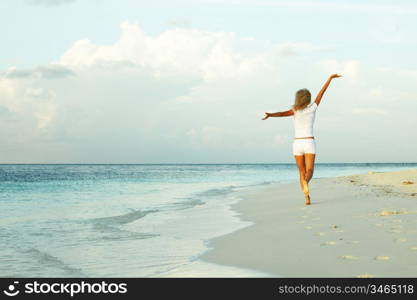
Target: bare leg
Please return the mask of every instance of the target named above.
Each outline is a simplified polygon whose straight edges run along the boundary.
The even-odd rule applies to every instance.
[[[308,205],[310,204],[310,200],[309,193],[308,183],[306,180],[306,168],[305,159],[304,155],[296,155],[295,158],[297,166],[298,166],[299,172],[300,186],[305,196],[305,204]]]
[[[315,154],[306,153],[305,156],[305,160],[306,176],[305,178],[308,184],[309,180],[310,181],[313,176],[314,171],[315,155]]]

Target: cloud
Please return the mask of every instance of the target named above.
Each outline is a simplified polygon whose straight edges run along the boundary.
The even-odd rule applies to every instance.
[[[29,0],[29,3],[35,5],[52,6],[57,6],[65,4],[69,4],[70,3],[75,2],[75,0]]]
[[[57,104],[55,103],[56,93],[52,90],[47,90],[43,88],[32,88],[24,83],[16,83],[9,79],[0,79],[0,105],[23,120],[25,119],[30,122],[27,124],[33,129],[40,129],[45,128],[53,121],[56,116]],[[8,85],[12,85],[12,87],[7,87]]]
[[[8,116],[12,115],[8,108],[4,106],[0,105],[0,117],[10,117]]]
[[[332,50],[332,47],[323,47],[321,46],[319,47],[310,43],[302,42],[286,42],[279,44],[277,47],[280,54],[280,55],[285,56],[292,56],[299,55],[303,52],[316,51],[327,51]]]
[[[36,79],[32,82],[14,79],[0,78],[0,106],[3,113],[0,113],[0,125],[2,129],[0,132],[0,137],[3,141],[2,149],[0,151],[2,162],[37,162],[48,161],[48,154],[53,154],[56,150],[55,145],[48,145],[43,142],[38,142],[42,139],[55,134],[59,127],[57,122],[58,110],[62,109],[56,101],[56,95],[53,90],[45,87],[34,88],[32,85],[42,85],[42,79]]]
[[[373,107],[369,108],[370,107],[366,108],[357,108],[353,109],[353,113],[363,115],[381,115],[383,116],[388,115],[388,112],[385,110]]]
[[[262,7],[262,6],[269,7],[282,7],[286,8],[309,9],[328,10],[332,10],[355,13],[361,12],[368,13],[374,13],[379,14],[381,13],[403,15],[413,15],[417,14],[417,6],[413,5],[406,5],[402,4],[400,5],[377,3],[378,4],[360,3],[353,3],[353,1],[310,1],[266,0],[199,0],[200,2],[220,5],[218,4],[246,5]]]
[[[222,128],[211,126],[202,125],[202,128],[198,129],[193,128],[189,130],[186,134],[190,139],[189,141],[191,145],[196,146],[203,147],[216,148],[220,148],[224,147],[225,137],[225,130]]]
[[[293,161],[290,144],[293,131],[291,118],[272,118],[267,121],[260,121],[264,111],[278,111],[288,109],[292,103],[295,90],[306,86],[315,95],[330,74],[337,72],[343,74],[327,91],[317,119],[316,128],[320,144],[324,161],[339,160],[338,147],[350,149],[349,154],[358,160],[372,160],[373,154],[349,148],[353,145],[365,150],[369,139],[363,138],[364,130],[395,135],[400,128],[415,128],[415,74],[409,70],[390,70],[383,72],[363,61],[351,59],[341,60],[335,58],[326,45],[317,45],[300,41],[288,41],[280,44],[266,43],[251,37],[240,37],[232,32],[213,32],[188,28],[171,28],[156,35],[148,35],[136,23],[122,22],[120,39],[110,44],[102,45],[88,39],[79,39],[51,64],[31,69],[10,68],[0,74],[0,139],[6,141],[0,152],[3,162],[103,162],[107,163],[176,162],[228,162]],[[399,145],[407,144],[407,140],[398,140]],[[398,101],[406,109],[398,110]],[[371,121],[378,126],[368,126]],[[382,115],[385,122],[379,122]]]
[[[49,79],[59,79],[68,77],[75,76],[74,72],[68,68],[62,65],[56,64],[51,64],[44,66],[40,66],[33,69],[19,69],[12,67],[5,71],[0,73],[0,77],[12,79],[24,79],[28,78]]]
[[[191,25],[191,21],[189,19],[185,19],[186,18],[182,19],[171,19],[166,22],[168,26],[177,27],[190,27]]]
[[[351,82],[357,82],[359,79],[359,72],[360,62],[357,60],[353,60],[341,61],[334,59],[328,59],[320,62],[319,63],[321,69],[325,72],[330,74],[337,73],[338,73],[345,77],[344,79],[345,79]]]
[[[233,32],[211,32],[192,29],[177,28],[168,30],[156,36],[147,36],[137,24],[124,22],[121,25],[122,34],[120,39],[112,45],[97,45],[86,39],[76,41],[70,49],[60,58],[59,63],[73,69],[80,70],[95,68],[106,65],[128,64],[151,74],[156,78],[168,77],[201,79],[206,81],[228,79],[232,78],[237,79],[249,78],[252,74],[269,67],[263,55],[244,55],[238,52],[235,48],[240,41]]]

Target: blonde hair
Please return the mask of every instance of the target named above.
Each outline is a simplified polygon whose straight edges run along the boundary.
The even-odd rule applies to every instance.
[[[294,111],[304,109],[311,101],[311,94],[308,89],[306,89],[304,88],[297,91],[295,95],[295,101],[293,106],[292,107]]]

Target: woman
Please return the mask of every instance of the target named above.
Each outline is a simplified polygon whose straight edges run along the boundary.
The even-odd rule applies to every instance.
[[[270,113],[265,112],[265,117],[261,120],[265,120],[271,117],[281,117],[294,116],[295,138],[293,144],[293,152],[297,166],[298,166],[300,179],[300,185],[305,197],[305,204],[310,206],[310,197],[308,184],[313,175],[315,156],[315,142],[313,134],[313,126],[315,118],[315,113],[317,108],[320,103],[322,98],[332,79],[340,77],[342,75],[332,74],[328,79],[320,91],[312,105],[311,102],[311,93],[306,89],[302,89],[296,92],[294,104],[290,110],[282,112]]]

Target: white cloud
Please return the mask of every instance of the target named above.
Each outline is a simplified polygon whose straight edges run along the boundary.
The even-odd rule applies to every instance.
[[[378,108],[372,107],[368,108],[364,107],[365,108],[357,108],[353,109],[353,113],[357,114],[361,114],[370,116],[375,115],[380,115],[385,116],[383,115],[388,115],[388,112],[385,110]]]
[[[360,62],[356,60],[353,60],[341,61],[333,59],[328,59],[330,60],[325,60],[319,63],[320,66],[323,71],[329,74],[337,73],[342,75],[343,76],[345,80],[350,81],[357,82],[359,79],[358,75],[359,77]]]
[[[99,45],[87,39],[78,40],[55,62],[32,69],[7,69],[0,78],[0,124],[4,130],[0,131],[0,138],[7,141],[8,153],[2,152],[3,161],[96,162],[169,162],[182,161],[203,162],[230,161],[290,161],[292,157],[290,150],[292,123],[290,118],[272,118],[267,121],[260,121],[264,111],[286,110],[292,104],[294,93],[298,88],[307,87],[315,94],[331,73],[340,73],[344,76],[330,87],[318,116],[318,135],[331,136],[333,145],[357,138],[369,124],[368,115],[375,116],[377,121],[381,116],[393,123],[380,122],[377,129],[392,134],[398,128],[393,124],[396,101],[402,100],[402,106],[410,108],[402,114],[412,114],[415,76],[411,69],[380,72],[358,60],[336,60],[326,46],[309,44],[303,41],[286,42],[278,45],[248,37],[241,38],[230,32],[213,32],[184,28],[169,29],[155,36],[146,34],[137,24],[122,22],[120,39],[109,45]],[[242,40],[247,45],[263,45],[247,51],[249,47],[241,47]],[[296,58],[283,55],[279,50],[284,50]],[[393,74],[402,80],[390,81]],[[357,141],[359,148],[363,141]],[[403,118],[413,122],[413,118]]]
[[[248,78],[254,73],[267,66],[267,62],[263,55],[243,55],[238,53],[234,46],[238,39],[234,33],[224,32],[210,32],[193,29],[185,29],[177,28],[168,30],[155,37],[147,35],[141,29],[138,24],[123,22],[121,26],[122,33],[120,39],[112,45],[101,46],[94,44],[87,39],[76,41],[72,47],[60,58],[59,63],[68,67],[78,70],[105,65],[123,64],[142,69],[150,73],[157,78],[170,77],[200,78],[207,81],[227,79],[237,79]]]
[[[376,88],[371,88],[369,91],[369,96],[372,97],[379,98],[383,96],[384,95],[383,90],[381,87],[374,87]]]
[[[29,120],[28,127],[34,125],[33,121],[36,122],[35,128],[40,129],[44,129],[53,121],[56,116],[55,92],[51,90],[47,90],[40,88],[25,87],[25,84],[19,84],[10,80],[0,80],[0,95],[2,95],[0,102],[0,105],[6,107],[9,111],[14,113],[22,119]]]
[[[191,25],[191,21],[188,19],[182,18],[184,19],[171,19],[167,21],[167,25],[174,27],[190,27]]]
[[[57,6],[65,4],[68,4],[75,1],[76,0],[29,0],[29,3],[36,5],[53,6]]]
[[[291,1],[285,0],[198,0],[198,1],[207,3],[218,4],[250,5],[253,6],[281,7],[304,9],[332,10],[355,13],[359,12],[374,13],[378,14],[383,13],[387,14],[408,15],[413,15],[417,14],[417,9],[416,5],[408,5],[386,4],[377,2],[371,3],[364,3],[364,1],[354,3],[354,1],[303,1],[295,0]]]
[[[189,138],[189,142],[191,146],[196,146],[202,148],[206,147],[213,148],[217,148],[221,149],[224,145],[225,133],[224,129],[218,127],[208,126],[202,126],[200,129],[193,128],[186,132],[186,136]]]
[[[75,73],[71,70],[59,64],[49,64],[51,65],[41,66],[31,69],[18,69],[15,67],[10,67],[5,71],[0,73],[0,77],[14,79],[35,78],[54,79],[67,78],[65,77],[75,76]]]
[[[331,47],[327,46],[325,47],[313,45],[314,44],[303,42],[285,42],[283,43],[278,45],[278,50],[281,55],[286,56],[291,56],[298,55],[303,52],[312,51],[328,51],[334,49]]]

